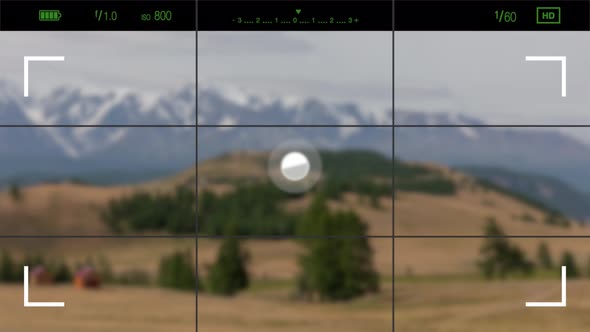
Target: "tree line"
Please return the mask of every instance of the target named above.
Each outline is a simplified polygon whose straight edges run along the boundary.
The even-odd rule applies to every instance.
[[[366,224],[353,211],[341,212],[330,211],[325,196],[317,195],[302,216],[294,231],[305,250],[298,260],[301,273],[295,279],[295,292],[300,299],[330,301],[347,300],[379,290],[379,277],[373,266],[373,253],[368,241]],[[110,263],[104,256],[90,257],[83,262],[75,264],[75,270],[83,266],[94,266],[104,283],[144,285],[155,284],[160,287],[184,290],[194,290],[198,286],[200,291],[226,296],[231,296],[251,286],[251,280],[247,267],[249,255],[242,247],[238,236],[240,228],[234,218],[234,223],[228,223],[223,232],[224,237],[213,264],[207,268],[206,278],[202,279],[198,276],[194,257],[190,250],[180,251],[161,257],[155,281],[144,271],[137,269],[114,273]],[[63,259],[49,260],[39,255],[25,257],[20,261],[7,251],[3,251],[0,257],[0,282],[23,282],[22,265],[32,266],[41,265],[47,268],[54,277],[54,282],[71,282],[73,277],[72,269]]]
[[[301,213],[286,211],[283,206],[288,200],[298,197],[281,191],[269,183],[236,185],[233,191],[220,195],[208,190],[200,191],[198,199],[198,222],[199,234],[222,236],[229,225],[234,225],[236,235],[254,235],[291,236],[296,235],[297,224],[301,219]],[[111,230],[117,233],[155,231],[163,231],[175,234],[193,233],[196,227],[197,201],[194,191],[185,187],[178,187],[173,193],[156,193],[138,192],[129,196],[110,201],[102,213],[102,219]],[[367,196],[372,206],[379,207],[379,197],[392,194],[391,185],[364,179],[339,180],[335,177],[328,177],[316,190],[313,194],[333,199],[339,198],[342,193],[351,191]]]
[[[562,252],[558,259],[554,258],[547,243],[541,242],[538,247],[535,259],[529,259],[522,249],[508,239],[502,229],[493,218],[490,218],[485,226],[484,232],[487,237],[480,249],[480,260],[476,263],[483,276],[489,279],[499,278],[502,279],[511,276],[519,276],[530,277],[535,273],[560,271],[559,266],[567,266],[567,278],[578,278],[584,275],[590,278],[590,255],[583,274],[580,266],[572,252],[566,250]]]
[[[102,212],[102,219],[112,231],[117,232],[165,231],[176,234],[194,232],[195,228],[196,212],[195,195],[193,190],[179,185],[173,193],[161,193],[155,194],[144,192],[137,192],[130,196],[115,200],[110,201],[107,206]]]
[[[369,293],[379,291],[379,277],[373,266],[372,253],[367,237],[367,227],[354,212],[333,212],[329,210],[324,196],[318,194],[304,213],[295,230],[305,251],[299,258],[300,274],[296,279],[296,294],[300,299],[330,301],[348,300]],[[225,238],[222,243],[216,260],[209,270],[207,277],[202,287],[205,291],[226,296],[234,294],[249,287],[250,279],[246,268],[249,256],[243,249],[236,235],[236,225],[226,227]]]
[[[62,259],[50,259],[39,254],[33,255],[27,255],[19,259],[17,255],[13,255],[7,250],[3,250],[0,256],[0,282],[9,283],[21,283],[23,279],[23,266],[35,267],[40,266],[44,267],[52,277],[53,283],[72,283],[75,272],[83,267],[90,267],[96,270],[102,282],[106,283],[130,285],[149,285],[154,282],[147,271],[137,268],[125,270],[119,273],[114,273],[111,264],[107,258],[101,255],[97,257],[89,256],[85,260],[69,265]],[[157,278],[155,281],[158,286],[169,288],[182,289],[194,288],[195,282],[195,269],[189,251],[180,251],[164,256],[160,260]]]
[[[449,179],[438,170],[434,170],[424,166],[418,165],[414,165],[394,159],[393,161],[394,185],[394,190],[417,192],[421,192],[433,195],[454,195],[458,190],[457,186],[453,180]]]

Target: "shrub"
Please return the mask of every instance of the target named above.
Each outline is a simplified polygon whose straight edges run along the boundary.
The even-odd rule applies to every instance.
[[[9,188],[10,196],[11,196],[13,200],[17,202],[22,200],[23,197],[22,192],[19,185],[13,183],[13,184],[10,185],[10,190]]]
[[[530,274],[533,269],[533,264],[527,260],[522,250],[516,246],[514,246],[507,240],[503,231],[493,218],[489,218],[485,228],[485,232],[486,238],[480,250],[482,258],[478,263],[480,270],[485,277],[489,279],[496,277],[505,278],[508,274],[516,272],[521,272],[526,275]]]
[[[18,269],[13,259],[8,251],[4,250],[1,255],[0,260],[0,281],[5,282],[15,282],[19,280],[18,275]]]
[[[72,281],[73,279],[73,275],[71,271],[68,266],[67,266],[63,260],[62,260],[55,264],[54,264],[50,270],[54,277],[54,281],[57,283],[68,283]]]
[[[565,251],[562,255],[560,266],[566,266],[567,270],[567,278],[576,278],[580,277],[580,271],[578,267],[574,257],[572,253],[568,251]]]
[[[556,213],[547,213],[545,217],[545,224],[563,227],[569,227],[570,225],[570,221],[564,216],[560,214]]]
[[[160,262],[158,276],[158,285],[165,288],[181,289],[186,290],[195,290],[196,277],[194,271],[194,264],[190,252],[176,252],[168,256],[163,257]]]
[[[318,295],[321,300],[347,300],[378,289],[378,274],[373,270],[372,253],[366,236],[367,228],[357,215],[351,212],[330,213],[323,197],[317,196],[306,212],[301,223],[298,233],[303,236],[314,235],[310,238],[304,238],[303,243],[308,251],[299,259],[302,272],[298,280],[298,289],[300,294],[308,298]],[[322,238],[322,236],[333,236],[330,238]]]
[[[541,267],[545,269],[552,269],[554,265],[553,262],[549,249],[546,243],[542,242],[539,246],[537,254],[538,262]]]
[[[247,259],[247,255],[242,251],[238,240],[232,236],[224,240],[219,250],[216,262],[211,268],[208,277],[208,290],[215,294],[228,296],[233,295],[239,291],[248,287],[249,283],[249,277],[245,266]]]

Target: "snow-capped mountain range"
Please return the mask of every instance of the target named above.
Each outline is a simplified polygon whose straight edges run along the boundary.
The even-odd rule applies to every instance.
[[[196,120],[196,90],[194,84],[189,84],[176,90],[164,92],[160,95],[151,95],[130,91],[111,90],[95,91],[61,86],[44,96],[22,97],[22,90],[3,80],[0,84],[0,124],[7,127],[0,128],[0,180],[15,176],[27,176],[31,174],[78,174],[108,169],[119,171],[137,170],[138,166],[147,170],[184,168],[195,162],[195,129],[190,127],[91,127],[105,125],[194,125]],[[59,125],[59,127],[43,127],[48,125]],[[72,127],[80,124],[87,127]],[[32,125],[40,127],[21,127]]]
[[[391,157],[392,151],[392,108],[382,110],[378,112],[370,111],[355,103],[334,103],[315,98],[280,97],[250,93],[235,87],[200,86],[198,94],[198,124],[212,127],[199,127],[199,160],[205,159],[219,154],[236,150],[270,150],[285,141],[295,139],[304,139],[318,148],[331,149],[353,148],[374,150]],[[251,127],[230,127],[235,125]],[[377,125],[386,127],[365,127]],[[225,127],[213,127],[221,125]]]
[[[327,125],[346,125],[350,126],[363,125],[392,125],[392,108],[379,110],[369,110],[356,103],[337,103],[313,97],[277,96],[250,92],[234,86],[227,86],[205,85],[200,84],[198,95],[199,110],[198,117],[199,125]]]
[[[103,90],[80,88],[60,87],[42,96],[23,97],[21,89],[10,82],[0,81],[0,125],[6,126],[0,129],[0,183],[16,176],[27,178],[32,174],[48,174],[54,176],[110,171],[172,170],[187,167],[196,162],[196,131],[194,127],[197,120],[197,91],[194,84],[157,95],[151,95],[135,91]],[[391,124],[391,110],[382,112],[380,116],[362,111],[356,104],[330,104],[314,98],[293,99],[237,94],[228,89],[215,89],[208,87],[198,91],[199,124],[222,127],[199,127],[199,159],[205,159],[226,152],[238,149],[268,150],[288,138],[304,138],[320,147],[337,149],[352,147],[373,149],[391,155],[392,128],[364,128],[360,127],[332,128],[328,127],[314,128],[234,128],[227,125],[277,124],[286,125],[297,124],[352,125]],[[95,127],[104,125],[118,127]]]
[[[106,90],[87,90],[76,88],[60,87],[43,96],[22,97],[22,91],[16,85],[0,80],[0,124],[13,126],[0,128],[0,180],[25,174],[81,174],[108,170],[134,172],[157,170],[178,170],[210,157],[237,150],[269,150],[289,139],[304,139],[322,149],[370,149],[391,157],[394,140],[396,157],[409,160],[427,160],[453,165],[471,165],[498,166],[556,176],[579,187],[590,188],[590,146],[558,131],[511,128],[461,127],[398,127],[394,130],[387,126],[393,122],[393,109],[370,113],[355,103],[335,104],[316,98],[284,98],[247,94],[226,89],[207,87],[197,89],[193,83],[155,96],[134,91]],[[446,113],[406,112],[395,110],[395,125],[482,125],[482,121],[471,117]],[[271,127],[277,125],[317,125],[313,127]],[[21,127],[28,125],[61,125],[56,127]],[[194,126],[198,118],[200,125],[197,138]],[[267,125],[271,126],[232,127],[235,125]],[[98,125],[116,125],[120,127],[92,127]],[[194,146],[198,140],[198,157]],[[344,124],[352,127],[330,127]]]

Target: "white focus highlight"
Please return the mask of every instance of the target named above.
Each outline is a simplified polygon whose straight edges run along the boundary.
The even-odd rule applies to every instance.
[[[298,181],[304,179],[309,173],[311,167],[308,158],[303,154],[299,152],[290,152],[283,157],[281,161],[281,172],[285,178],[291,181]]]
[[[561,95],[562,97],[566,97],[566,56],[525,56],[525,60],[528,61],[560,61],[561,63]]]
[[[24,307],[64,307],[66,303],[62,302],[29,302],[29,268],[28,266],[24,266]]]
[[[561,302],[526,302],[525,305],[527,307],[566,307],[566,266],[562,266],[561,269]]]
[[[65,57],[63,56],[24,56],[24,97],[28,97],[29,95],[29,62],[32,61],[65,61]]]

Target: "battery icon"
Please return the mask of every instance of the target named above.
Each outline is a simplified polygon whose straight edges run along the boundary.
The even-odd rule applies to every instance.
[[[59,21],[62,15],[61,14],[59,10],[39,10],[39,21]]]

